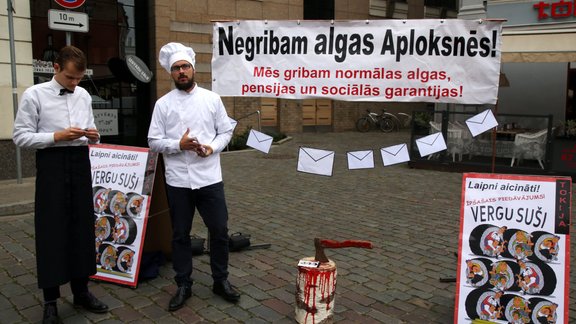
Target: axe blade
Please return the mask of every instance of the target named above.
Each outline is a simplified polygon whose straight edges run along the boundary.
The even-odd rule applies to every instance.
[[[314,241],[316,251],[315,258],[316,261],[320,261],[321,263],[325,263],[329,262],[329,260],[324,252],[324,248],[338,248],[353,247],[373,249],[373,244],[369,241],[353,240],[349,240],[338,242],[339,241],[321,239],[319,238],[315,238]]]

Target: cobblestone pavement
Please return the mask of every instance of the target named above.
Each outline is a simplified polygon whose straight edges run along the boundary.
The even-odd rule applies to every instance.
[[[326,254],[338,265],[338,282],[334,312],[337,323],[453,323],[455,282],[439,282],[440,277],[454,277],[456,273],[462,174],[408,168],[405,164],[383,168],[378,148],[408,141],[407,133],[308,133],[295,135],[292,140],[272,148],[269,154],[253,151],[224,153],[222,157],[225,186],[230,215],[229,231],[250,234],[252,244],[271,243],[271,248],[231,253],[230,281],[244,294],[238,304],[230,304],[212,294],[208,255],[195,256],[193,296],[184,308],[171,313],[166,310],[169,298],[175,291],[170,263],[164,265],[158,278],[140,284],[134,289],[104,282],[90,282],[91,291],[110,306],[111,310],[108,314],[92,314],[73,308],[69,286],[62,288],[63,296],[59,301],[59,312],[65,323],[147,323],[294,323],[295,288],[298,259],[314,255],[313,237],[338,240],[355,239],[370,240],[375,249],[327,249]],[[42,316],[41,295],[36,286],[32,213],[0,217],[0,323],[38,322]],[[299,173],[296,169],[299,146],[336,151],[333,176],[328,177]],[[346,150],[375,149],[376,168],[364,170],[347,170]],[[576,322],[576,276],[572,271],[571,279],[570,320]],[[192,233],[205,237],[207,232],[197,216]],[[576,260],[573,253],[571,264]]]

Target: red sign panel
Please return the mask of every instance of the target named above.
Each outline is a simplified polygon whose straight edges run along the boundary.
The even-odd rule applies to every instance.
[[[78,8],[84,4],[85,0],[55,0],[56,3],[65,8],[70,9]]]

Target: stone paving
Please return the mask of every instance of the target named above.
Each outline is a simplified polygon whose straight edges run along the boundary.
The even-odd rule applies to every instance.
[[[59,299],[59,313],[66,323],[294,323],[295,288],[298,259],[314,255],[313,239],[317,237],[338,240],[355,239],[370,240],[375,249],[327,249],[326,254],[338,265],[338,280],[334,314],[336,323],[453,323],[455,282],[439,282],[440,277],[454,277],[456,273],[462,174],[408,168],[406,164],[383,168],[378,148],[408,141],[407,133],[351,133],[307,133],[295,135],[292,140],[273,147],[269,154],[253,151],[233,152],[222,154],[225,186],[230,216],[229,231],[250,234],[252,244],[271,243],[270,249],[258,249],[231,253],[230,280],[243,294],[239,304],[231,304],[212,294],[208,255],[195,256],[193,296],[184,308],[171,313],[166,310],[169,299],[176,289],[172,279],[173,273],[169,262],[162,267],[158,278],[141,283],[134,289],[103,282],[90,282],[91,291],[110,306],[111,310],[108,314],[91,314],[74,308],[68,285],[62,289],[63,298]],[[19,323],[38,322],[42,315],[41,294],[36,284],[32,214],[26,209],[24,213],[0,217],[0,323]],[[333,176],[328,177],[296,172],[298,150],[300,146],[336,151]],[[347,170],[346,150],[374,149],[376,168],[364,170]],[[576,275],[572,272],[570,286],[570,320],[576,322]],[[206,238],[206,230],[197,216],[192,233]],[[572,239],[572,251],[576,251],[576,245]],[[573,253],[571,263],[576,261]]]

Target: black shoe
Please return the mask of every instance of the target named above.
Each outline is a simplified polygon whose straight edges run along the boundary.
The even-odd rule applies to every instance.
[[[81,307],[91,312],[96,313],[104,313],[108,312],[108,306],[100,301],[93,295],[89,292],[84,293],[78,296],[75,295],[73,300],[74,306],[78,308]]]
[[[233,288],[228,280],[226,280],[219,282],[215,282],[213,286],[213,292],[218,295],[222,297],[226,300],[231,302],[235,302],[239,301],[240,297],[240,293]]]
[[[44,305],[43,319],[42,322],[44,324],[57,324],[61,323],[60,319],[58,316],[57,306],[56,303],[51,303],[51,302]]]
[[[169,307],[168,310],[171,311],[175,311],[183,307],[185,303],[185,301],[191,297],[191,287],[187,286],[179,286],[176,292],[176,293],[171,299],[169,303]]]

